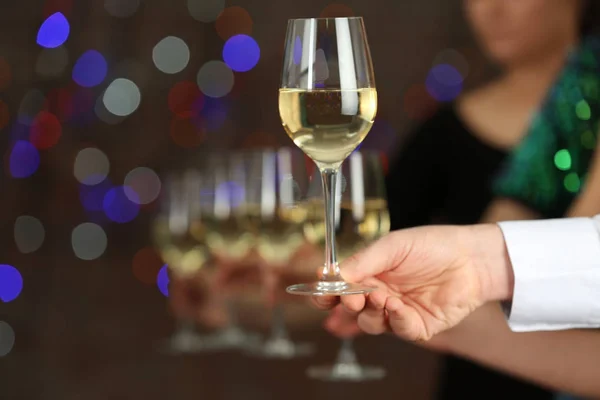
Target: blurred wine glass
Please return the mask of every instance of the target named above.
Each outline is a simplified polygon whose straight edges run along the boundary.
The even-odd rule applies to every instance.
[[[355,150],[343,164],[338,179],[341,183],[335,197],[335,223],[338,257],[342,261],[375,240],[388,233],[390,229],[390,223],[385,191],[384,174],[379,153]],[[384,378],[385,370],[379,367],[362,365],[358,362],[351,337],[344,337],[334,364],[310,367],[306,373],[312,378],[330,381],[363,381]],[[304,228],[305,235],[308,240],[320,246],[324,245],[326,230],[323,214],[322,196],[318,189],[318,184],[310,187],[309,212]]]
[[[250,182],[249,203],[256,212],[256,250],[262,261],[263,272],[269,305],[272,305],[272,316],[271,333],[258,352],[262,356],[270,358],[292,358],[312,354],[313,346],[308,343],[297,343],[291,340],[286,325],[283,304],[276,294],[277,281],[284,269],[289,268],[291,259],[306,243],[303,233],[303,226],[307,216],[307,210],[303,201],[307,193],[308,177],[306,158],[302,152],[285,148],[277,150],[267,150],[254,153],[249,166]]]
[[[163,259],[168,265],[169,270],[176,281],[191,281],[196,280],[202,268],[206,266],[209,258],[208,250],[202,242],[197,240],[195,230],[201,229],[201,215],[199,205],[199,196],[201,180],[198,170],[186,169],[173,172],[164,180],[165,184],[160,201],[160,209],[153,225],[154,242]],[[176,331],[164,346],[163,350],[173,353],[186,353],[199,351],[207,347],[207,340],[197,332],[193,310],[186,310],[183,316],[178,316],[178,327]]]

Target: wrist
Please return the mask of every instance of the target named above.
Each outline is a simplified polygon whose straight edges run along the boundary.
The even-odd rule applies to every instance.
[[[493,301],[504,301],[512,299],[514,284],[514,275],[512,266],[502,231],[497,224],[480,224],[469,227],[471,239],[471,256],[480,285],[480,298],[483,303]]]

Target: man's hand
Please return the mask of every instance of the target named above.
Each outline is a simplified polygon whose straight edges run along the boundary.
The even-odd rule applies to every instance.
[[[495,225],[479,225],[467,227],[438,226],[417,228],[393,232],[344,262],[341,269],[343,277],[348,281],[377,287],[377,290],[365,296],[342,296],[341,302],[348,312],[357,314],[358,326],[367,333],[378,334],[390,330],[402,338],[413,341],[428,340],[438,333],[453,327],[486,301],[509,299],[512,295],[512,271],[500,228]],[[320,308],[330,308],[340,301],[337,297],[314,298]]]

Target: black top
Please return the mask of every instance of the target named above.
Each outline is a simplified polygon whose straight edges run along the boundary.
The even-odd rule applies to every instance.
[[[414,133],[391,164],[386,183],[392,230],[430,224],[473,224],[478,222],[493,198],[492,181],[508,153],[488,145],[472,134],[456,113],[454,107],[449,106],[440,110]],[[450,400],[463,399],[507,399],[521,396],[531,400],[552,400],[553,394],[534,385],[455,357],[446,357],[437,398]]]
[[[455,112],[454,107],[449,106],[440,110],[411,136],[399,155],[392,164],[386,182],[392,229],[397,229],[435,223],[448,224],[470,224],[477,223],[493,197],[491,189],[492,176],[499,168],[507,153],[486,144],[471,133]]]

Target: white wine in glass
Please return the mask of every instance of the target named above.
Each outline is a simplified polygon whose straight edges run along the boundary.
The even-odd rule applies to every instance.
[[[315,162],[321,173],[324,199],[325,241],[325,261],[320,282],[294,285],[287,288],[288,293],[304,295],[333,296],[367,293],[374,289],[362,285],[346,282],[341,277],[336,253],[335,224],[335,199],[338,171],[343,162],[365,138],[373,124],[377,109],[377,98],[372,63],[362,17],[346,18],[324,18],[296,19],[288,21],[281,85],[279,93],[279,111],[284,129],[297,146]]]

